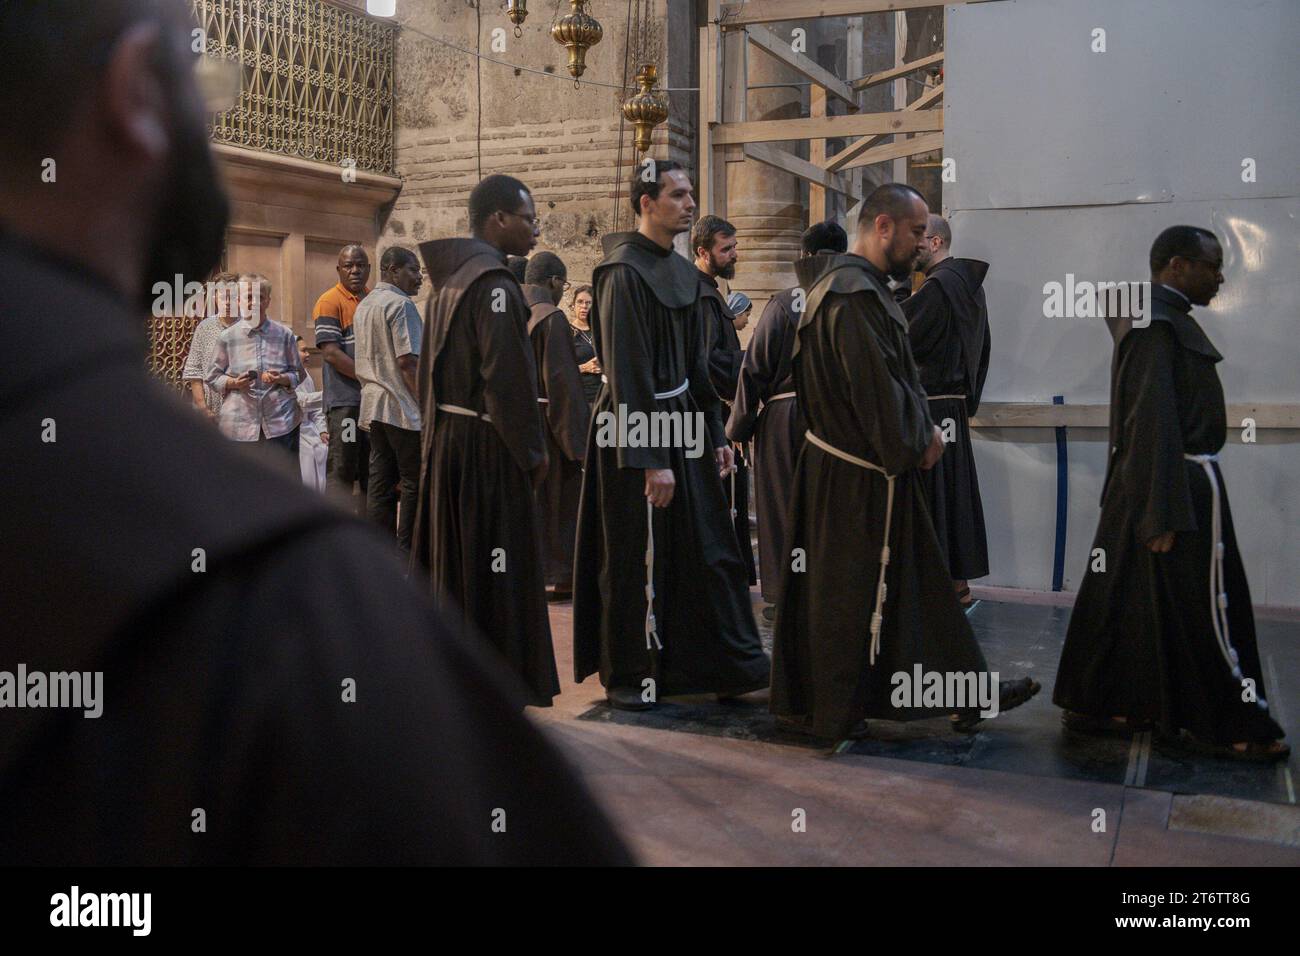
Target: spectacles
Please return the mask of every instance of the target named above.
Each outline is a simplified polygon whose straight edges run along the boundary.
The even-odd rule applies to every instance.
[[[503,209],[504,214],[522,219],[528,222],[535,227],[540,227],[540,217],[528,217],[518,213],[505,211]]]

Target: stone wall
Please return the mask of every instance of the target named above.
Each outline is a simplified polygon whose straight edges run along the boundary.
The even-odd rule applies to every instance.
[[[476,11],[463,0],[401,0],[397,18],[402,25],[397,56],[396,168],[405,184],[384,225],[378,246],[414,245],[423,240],[468,234],[466,198],[480,176],[500,172],[518,177],[532,189],[543,224],[538,249],[550,249],[564,258],[573,281],[586,280],[601,257],[600,238],[615,227],[615,192],[618,184],[617,229],[631,228],[631,212],[625,184],[636,160],[632,126],[624,124],[621,173],[618,166],[621,93],[594,83],[623,83],[626,4],[596,3],[591,11],[604,26],[604,39],[587,53],[587,70],[577,90],[566,70],[568,51],[549,37],[552,19],[570,12],[568,2],[533,0],[521,39],[514,37],[510,23],[492,0],[481,0],[481,47],[483,54],[557,75],[540,76],[475,58],[420,35],[432,33],[468,50],[475,49]],[[652,43],[663,86],[696,86],[696,33],[691,0],[656,0]],[[694,92],[671,95],[669,121],[655,131],[651,156],[682,161],[693,169],[697,107]],[[492,51],[494,29],[503,29],[504,51]],[[629,66],[629,83],[638,65]]]

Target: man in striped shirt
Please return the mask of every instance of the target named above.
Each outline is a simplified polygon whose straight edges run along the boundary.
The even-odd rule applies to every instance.
[[[302,414],[296,398],[296,387],[306,375],[292,330],[270,319],[265,310],[270,301],[271,284],[265,277],[254,274],[240,275],[241,319],[218,335],[214,357],[207,376],[209,385],[224,396],[219,419],[220,429],[226,437],[236,441],[272,443],[281,446],[297,463],[299,430]]]
[[[323,358],[323,400],[330,438],[327,465],[327,484],[333,491],[347,496],[357,514],[364,513],[368,485],[369,441],[367,434],[359,428],[360,410],[360,387],[355,366],[355,337],[353,319],[358,305],[368,291],[366,285],[371,268],[367,253],[360,245],[350,244],[340,250],[336,268],[339,281],[319,297],[313,311],[316,344]],[[360,497],[352,499],[354,482],[360,485]]]

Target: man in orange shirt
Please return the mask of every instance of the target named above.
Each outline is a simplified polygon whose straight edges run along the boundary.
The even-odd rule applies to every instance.
[[[339,281],[319,297],[313,311],[316,343],[323,357],[323,403],[328,425],[327,488],[348,497],[356,514],[364,514],[368,481],[369,443],[367,434],[359,428],[360,388],[355,369],[353,317],[360,301],[368,292],[366,285],[371,269],[367,254],[360,245],[349,244],[340,251],[337,266]],[[354,483],[360,484],[360,495],[352,500]]]

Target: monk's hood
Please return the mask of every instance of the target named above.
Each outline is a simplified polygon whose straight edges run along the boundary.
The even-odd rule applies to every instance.
[[[422,242],[418,247],[432,285],[435,291],[446,285],[448,279],[469,260],[480,255],[490,256],[505,266],[505,254],[489,243],[475,238],[458,237]]]
[[[601,239],[605,257],[593,273],[593,283],[597,273],[607,266],[615,264],[624,264],[634,269],[654,296],[667,309],[687,308],[696,302],[699,294],[699,274],[695,265],[671,249],[667,250],[635,231],[608,234]]]
[[[932,277],[942,270],[955,274],[972,296],[980,288],[989,269],[989,263],[979,260],[963,258],[950,257],[937,264],[926,276]]]
[[[824,252],[801,258],[795,261],[794,266],[796,277],[801,288],[807,293],[819,278],[839,260],[844,259],[846,254],[829,253]]]

